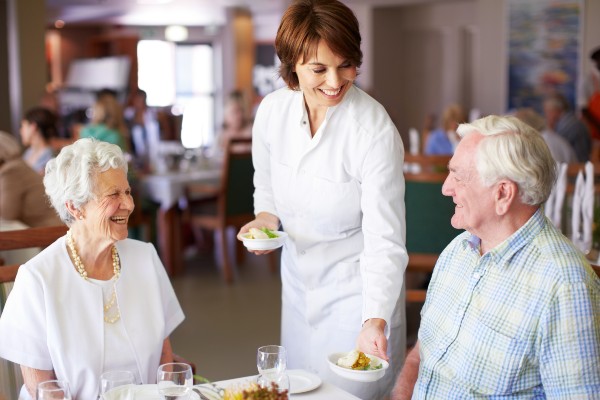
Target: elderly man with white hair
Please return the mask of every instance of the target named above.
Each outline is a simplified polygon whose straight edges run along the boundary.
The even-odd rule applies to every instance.
[[[408,356],[393,393],[393,399],[509,398],[514,399],[552,398],[557,399],[600,399],[600,282],[583,255],[545,217],[541,207],[549,195],[555,179],[555,163],[541,135],[532,128],[514,117],[490,116],[457,128],[462,138],[449,165],[450,172],[441,193],[452,198],[456,206],[451,222],[456,229],[466,229],[450,243],[440,256],[434,271],[423,310],[418,343]]]

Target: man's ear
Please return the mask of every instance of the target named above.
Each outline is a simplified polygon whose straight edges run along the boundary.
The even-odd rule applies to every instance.
[[[496,184],[496,189],[494,194],[495,206],[495,210],[497,215],[505,215],[509,210],[514,201],[517,199],[518,193],[518,188],[517,184],[509,180],[502,180]]]

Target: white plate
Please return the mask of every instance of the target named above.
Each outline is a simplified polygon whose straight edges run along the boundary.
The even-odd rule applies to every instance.
[[[246,233],[242,235],[243,241],[244,246],[251,250],[273,250],[282,247],[288,235],[282,231],[275,231],[273,232],[279,236],[275,238],[263,239],[251,239],[248,237],[251,233]]]
[[[354,370],[342,367],[337,365],[338,359],[346,355],[348,352],[338,352],[330,354],[327,358],[331,370],[338,375],[350,380],[362,382],[372,382],[378,380],[384,376],[389,365],[387,361],[379,359],[378,357],[366,354],[368,358],[379,360],[382,364],[382,368],[375,370]]]
[[[321,379],[316,375],[303,370],[288,370],[287,373],[290,383],[290,394],[295,394],[307,392],[315,389],[319,387],[322,383]]]
[[[158,392],[157,384],[145,384],[143,385],[136,385],[132,387],[135,400],[162,400]],[[117,388],[104,395],[104,399],[109,400],[116,400],[127,399],[126,394],[122,392],[126,389],[117,390],[120,388]],[[221,398],[215,396],[214,392],[211,392],[202,390],[202,394],[212,400],[218,400]],[[191,395],[187,398],[190,400],[200,400],[200,396],[195,392],[191,392]]]

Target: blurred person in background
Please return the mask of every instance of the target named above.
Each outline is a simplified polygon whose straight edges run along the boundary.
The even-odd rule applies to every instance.
[[[15,137],[5,132],[0,132],[0,219],[18,221],[30,227],[53,226],[62,224],[58,216],[48,202],[44,192],[42,176],[35,171],[23,160],[21,148]]]
[[[125,121],[123,109],[116,96],[109,91],[101,91],[92,109],[92,113],[91,120],[89,124],[81,128],[79,138],[92,138],[118,145],[125,153],[129,148],[129,131]]]
[[[594,67],[590,73],[583,88],[582,93],[584,98],[581,102],[582,110],[582,115],[587,123],[593,139],[600,140],[600,46],[591,52],[590,57],[594,65]]]
[[[451,104],[444,109],[442,116],[442,127],[438,129],[431,131],[427,137],[424,153],[427,155],[452,155],[459,141],[459,137],[456,133],[456,129],[460,123],[466,122],[467,116],[462,106],[455,104]]]
[[[252,136],[252,119],[248,112],[248,108],[242,92],[238,91],[233,91],[227,98],[224,108],[224,116],[222,128],[217,137],[217,144],[220,149],[224,149],[228,140],[232,138],[247,138]]]
[[[521,108],[516,110],[514,116],[526,123],[537,131],[540,132],[546,143],[555,161],[559,163],[573,163],[577,162],[577,157],[570,143],[563,137],[551,130],[546,128],[544,117],[539,114],[532,108]]]
[[[130,100],[130,106],[126,109],[124,115],[131,136],[130,147],[139,167],[143,170],[149,170],[151,159],[156,157],[160,140],[160,128],[156,112],[147,105],[147,95],[145,91],[141,89],[137,89],[133,94]]]
[[[253,228],[278,229],[280,223],[289,236],[283,248],[281,261],[282,303],[281,341],[287,352],[288,366],[313,371],[323,379],[363,399],[382,400],[391,390],[394,378],[403,363],[406,338],[404,290],[404,272],[408,259],[405,244],[405,221],[403,163],[404,152],[401,137],[384,107],[354,84],[362,60],[361,39],[357,18],[347,6],[336,0],[296,0],[284,13],[275,40],[276,53],[281,61],[280,74],[287,86],[265,96],[258,109],[253,126],[254,197],[255,219],[241,228],[238,237]],[[348,352],[355,349],[390,361],[389,372],[377,382],[354,382],[340,377],[331,371],[326,357],[333,352]]]
[[[548,129],[553,131],[564,138],[569,142],[576,154],[578,162],[587,162],[590,158],[592,147],[591,138],[586,125],[571,112],[569,111],[569,107],[565,97],[557,93],[546,97],[543,102],[543,109],[546,121],[546,125]]]
[[[42,175],[44,174],[45,166],[48,161],[54,157],[54,152],[51,146],[50,141],[57,136],[57,117],[55,113],[47,108],[39,107],[34,107],[26,112],[21,122],[20,129],[20,133],[22,144],[27,147],[23,155],[23,157],[27,164],[37,172]]]

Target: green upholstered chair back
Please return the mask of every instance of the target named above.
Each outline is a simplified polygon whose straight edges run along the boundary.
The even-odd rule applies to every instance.
[[[253,179],[254,171],[250,149],[246,152],[234,153],[230,154],[227,176],[225,184],[226,201],[225,210],[225,215],[253,214],[253,196],[254,190]]]
[[[406,174],[406,190],[405,194],[406,216],[406,244],[408,253],[420,253],[439,254],[461,231],[451,227],[451,218],[454,213],[454,205],[452,198],[442,195],[441,190],[445,174],[435,174],[431,180],[414,180]]]

